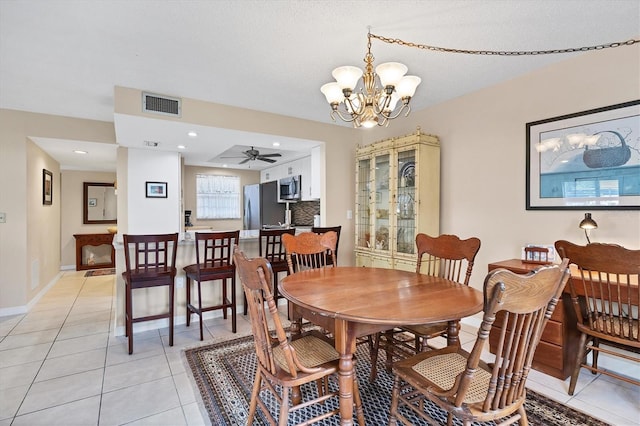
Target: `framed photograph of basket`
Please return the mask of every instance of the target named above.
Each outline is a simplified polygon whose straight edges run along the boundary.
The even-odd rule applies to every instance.
[[[640,209],[640,99],[628,102],[542,120],[526,123],[526,210],[533,210],[633,210]]]

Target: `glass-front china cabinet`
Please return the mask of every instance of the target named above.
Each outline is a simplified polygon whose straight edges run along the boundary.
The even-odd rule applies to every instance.
[[[356,149],[356,265],[366,266],[414,270],[416,261],[415,236],[421,232],[435,236],[439,234],[440,164],[440,146],[438,137],[422,133],[419,128],[415,133],[381,141]]]

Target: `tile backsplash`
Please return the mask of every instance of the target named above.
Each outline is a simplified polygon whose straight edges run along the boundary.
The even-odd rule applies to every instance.
[[[304,201],[290,204],[290,208],[292,212],[292,223],[296,225],[303,226],[312,226],[313,224],[314,215],[320,214],[320,201]]]

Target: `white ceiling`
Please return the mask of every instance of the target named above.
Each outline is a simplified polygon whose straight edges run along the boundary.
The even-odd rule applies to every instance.
[[[580,47],[628,40],[640,36],[640,2],[636,0],[463,0],[323,1],[203,0],[181,1],[157,0],[30,0],[14,1],[0,0],[0,107],[35,112],[115,122],[119,143],[127,146],[160,137],[167,142],[162,149],[178,150],[172,144],[185,140],[185,164],[221,165],[207,161],[236,145],[258,147],[265,153],[280,141],[279,153],[288,154],[289,146],[295,146],[291,159],[317,143],[210,128],[187,129],[184,124],[114,114],[113,97],[115,85],[171,96],[191,98],[329,123],[329,108],[318,88],[330,80],[332,68],[347,64],[361,67],[366,48],[368,25],[374,34],[442,47],[481,50],[541,50]],[[512,57],[482,56],[432,52],[373,40],[372,49],[377,64],[388,61],[400,61],[423,80],[411,104],[415,111],[515,77],[576,54]],[[40,137],[35,141],[57,158],[63,168],[92,168],[94,148],[78,162],[63,157],[78,144]],[[190,129],[200,133],[196,140],[185,136]],[[246,163],[253,168],[270,165],[258,161]],[[53,146],[64,151],[58,155]]]

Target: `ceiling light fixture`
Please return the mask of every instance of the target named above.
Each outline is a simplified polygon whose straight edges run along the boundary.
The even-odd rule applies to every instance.
[[[77,154],[81,154],[83,155],[88,153],[87,151],[79,150],[74,150],[73,152]]]
[[[197,132],[193,131],[190,131],[186,134],[190,137],[194,138],[198,136]]]
[[[422,79],[416,76],[405,76],[408,69],[405,65],[395,62],[382,63],[374,69],[373,64],[374,58],[371,52],[371,39],[374,38],[389,44],[395,44],[434,52],[507,57],[515,57],[584,52],[632,45],[640,43],[640,39],[631,39],[626,41],[574,48],[543,50],[513,51],[475,50],[441,47],[404,41],[404,40],[372,34],[369,26],[367,50],[364,60],[366,64],[365,71],[353,66],[344,66],[334,69],[332,75],[337,81],[325,84],[320,88],[331,108],[330,118],[335,121],[337,116],[344,121],[353,123],[354,127],[388,126],[390,120],[397,118],[402,112],[406,111],[405,116],[409,115],[411,109],[409,103]],[[358,84],[361,88],[356,92]]]
[[[186,149],[186,146],[184,145],[178,145],[177,148],[180,149]]]
[[[376,126],[388,126],[389,120],[397,118],[402,112],[406,111],[405,117],[410,113],[410,101],[422,79],[416,76],[405,76],[408,69],[405,65],[397,62],[389,62],[378,65],[374,70],[373,62],[374,58],[371,52],[371,32],[368,33],[367,53],[364,58],[365,66],[365,71],[353,66],[342,66],[333,70],[332,75],[337,81],[322,85],[321,90],[331,107],[331,118],[335,121],[337,116],[345,122],[352,122],[355,128],[361,127],[370,128]],[[356,94],[356,88],[362,76],[362,82],[360,90]],[[398,100],[403,101],[398,108]],[[345,108],[340,111],[340,103]]]

